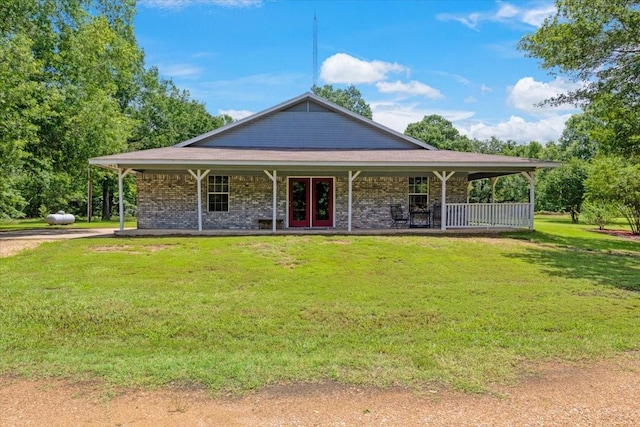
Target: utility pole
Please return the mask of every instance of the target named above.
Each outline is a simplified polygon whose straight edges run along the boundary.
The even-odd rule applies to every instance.
[[[314,13],[313,26],[313,84],[312,88],[317,86],[317,72],[318,68],[317,59],[317,48],[318,38],[317,19]]]

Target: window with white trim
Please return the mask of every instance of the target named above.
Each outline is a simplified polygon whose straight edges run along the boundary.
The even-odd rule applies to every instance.
[[[410,208],[426,208],[428,205],[429,179],[428,177],[409,177],[408,184],[409,182],[409,204]]]
[[[229,176],[211,175],[208,178],[208,212],[229,212]]]

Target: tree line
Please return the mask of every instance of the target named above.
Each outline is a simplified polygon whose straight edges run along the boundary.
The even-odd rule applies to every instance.
[[[9,0],[0,3],[0,135],[0,218],[36,217],[60,209],[78,213],[87,212],[87,181],[97,190],[95,211],[107,219],[111,214],[116,183],[112,174],[95,169],[89,174],[87,160],[92,157],[127,151],[171,145],[220,126],[232,119],[209,114],[202,103],[192,99],[189,93],[176,87],[171,80],[161,78],[157,68],[145,66],[144,53],[137,43],[134,34],[135,0]],[[130,185],[129,200],[133,200],[135,188]]]

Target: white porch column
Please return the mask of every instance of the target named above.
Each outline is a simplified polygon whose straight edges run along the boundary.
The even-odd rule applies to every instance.
[[[348,174],[348,232],[352,232],[352,185],[354,180],[360,175],[361,171],[356,171],[355,174],[350,170]]]
[[[521,172],[526,177],[529,182],[530,191],[529,195],[530,209],[530,224],[529,226],[530,230],[534,230],[534,225],[535,203],[535,193],[534,178],[535,170],[530,172]]]
[[[197,194],[198,216],[198,231],[202,231],[202,194],[201,190],[202,188],[201,183],[203,178],[204,178],[209,174],[210,170],[207,170],[203,172],[199,169],[195,173],[192,169],[187,171],[196,179],[197,183]]]
[[[436,176],[441,182],[441,230],[446,230],[446,182],[454,175],[455,171],[448,173],[448,175],[446,171],[439,172],[435,171],[433,172]]]
[[[131,172],[131,169],[124,169],[118,168],[118,181],[119,203],[119,213],[120,231],[124,230],[124,210],[123,187],[123,178]]]
[[[272,204],[273,202],[272,209],[273,209],[272,216],[272,230],[275,234],[277,227],[277,170],[275,170],[271,173],[265,169],[264,172],[272,181],[273,187],[273,197]]]

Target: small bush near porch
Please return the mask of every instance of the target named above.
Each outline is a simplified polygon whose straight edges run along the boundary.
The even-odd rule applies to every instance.
[[[479,392],[493,382],[515,382],[532,362],[559,359],[573,361],[606,357],[640,348],[637,330],[640,319],[640,244],[592,232],[553,218],[538,220],[536,233],[515,233],[508,237],[336,237],[316,236],[131,239],[83,239],[44,244],[34,250],[0,260],[0,373],[5,375],[54,376],[101,380],[121,386],[155,386],[171,384],[202,384],[214,392],[242,392],[277,383],[332,381],[377,386],[446,387]]]

